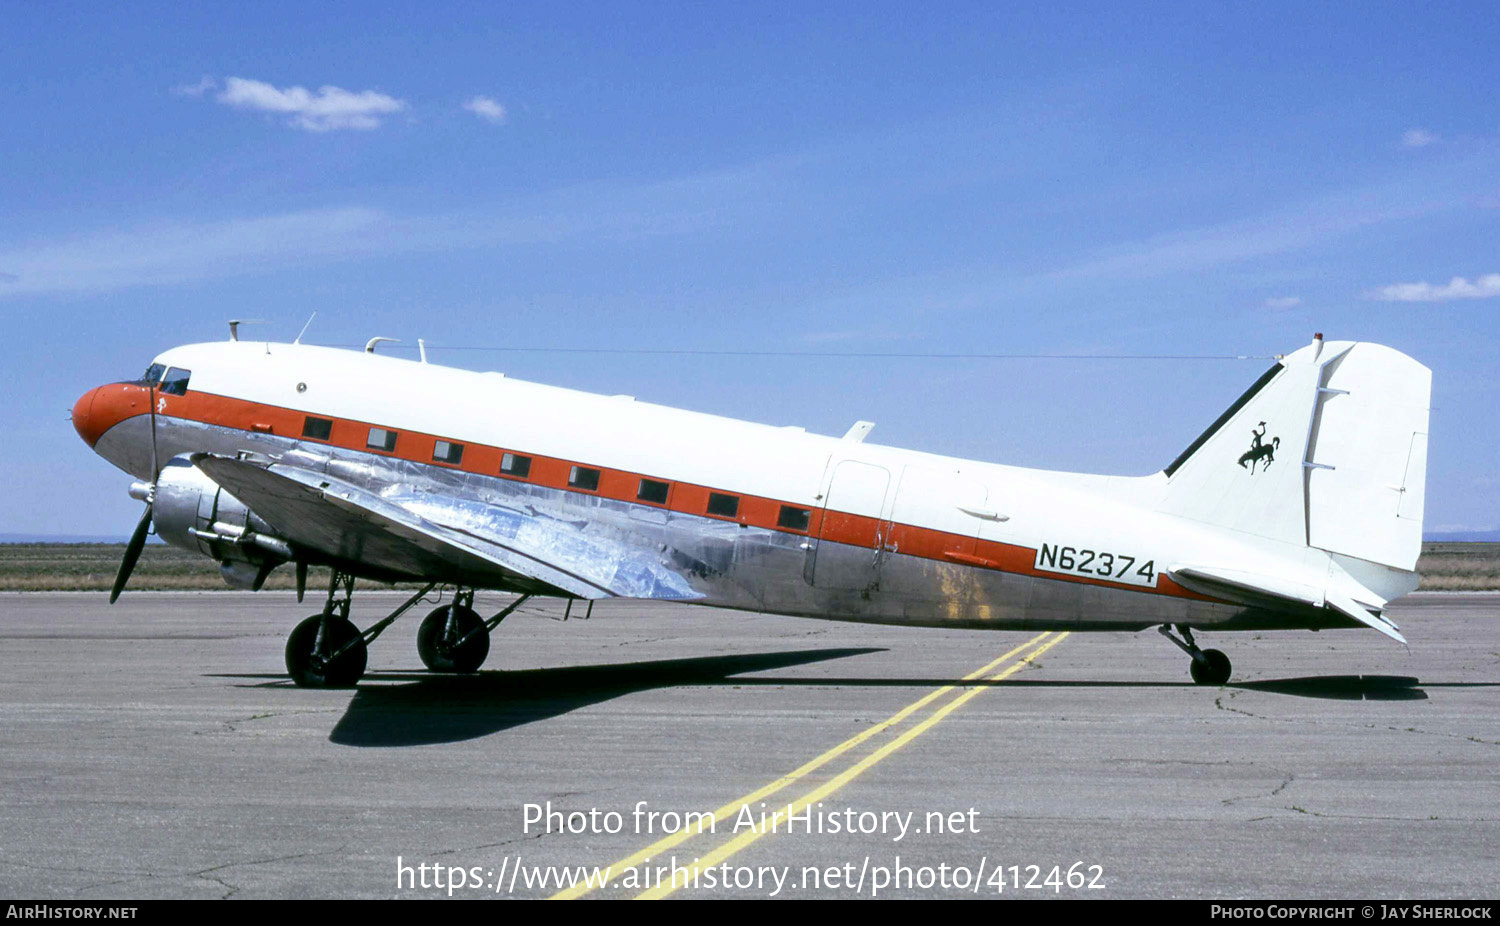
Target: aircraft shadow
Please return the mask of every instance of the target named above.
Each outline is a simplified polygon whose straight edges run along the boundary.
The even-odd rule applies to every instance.
[[[802,650],[528,670],[496,670],[469,675],[435,675],[416,671],[366,674],[364,682],[406,682],[398,685],[361,684],[329,738],[335,744],[365,747],[399,747],[457,742],[493,734],[640,691],[680,686],[921,688],[949,686],[1035,688],[1200,688],[1193,682],[1076,680],[969,680],[947,677],[738,677],[750,673],[886,651],[879,647]],[[1430,698],[1424,688],[1500,687],[1497,683],[1426,683],[1409,676],[1347,675],[1273,679],[1227,684],[1229,688],[1316,699],[1359,701],[1418,701]],[[255,686],[282,687],[291,683],[282,675],[225,674],[216,677],[267,680]]]
[[[1427,700],[1429,696],[1416,677],[1373,675],[1301,677],[1226,683],[1226,688],[1265,692],[1297,697],[1334,700],[1399,701]],[[1189,681],[1169,682],[1124,682],[1045,680],[1008,680],[1002,684],[1017,687],[1053,687],[1170,688],[1174,687],[1193,688],[1205,687]],[[1485,683],[1429,683],[1424,687],[1486,687]]]
[[[1263,680],[1233,684],[1228,687],[1308,698],[1335,700],[1394,701],[1411,701],[1426,700],[1430,697],[1420,686],[1420,680],[1414,677],[1375,675],[1342,675]]]
[[[335,744],[362,747],[399,747],[458,742],[493,734],[640,691],[690,685],[745,685],[754,683],[737,675],[879,652],[880,648],[834,648],[663,660],[607,665],[481,672],[473,675],[390,674],[366,676],[367,680],[412,680],[403,685],[361,685],[328,738]],[[804,680],[821,684],[839,684],[839,680]]]

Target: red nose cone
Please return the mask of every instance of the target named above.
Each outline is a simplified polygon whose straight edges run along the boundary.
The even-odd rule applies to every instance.
[[[130,384],[118,383],[98,387],[86,393],[76,402],[72,412],[72,422],[78,434],[90,447],[94,446],[102,435],[112,427],[127,418],[148,412],[149,394],[144,388]]]
[[[101,432],[93,430],[92,426],[91,409],[99,388],[95,388],[82,395],[74,405],[71,416],[73,425],[78,434],[90,447],[94,446]]]

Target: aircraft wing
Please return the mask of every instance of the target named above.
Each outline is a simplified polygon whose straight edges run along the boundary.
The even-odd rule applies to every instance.
[[[268,523],[286,541],[344,560],[365,563],[393,573],[592,599],[622,597],[682,600],[702,597],[688,582],[645,551],[602,536],[588,535],[576,524],[530,510],[504,508],[458,499],[436,498],[423,502],[378,494],[326,474],[284,463],[199,453],[192,457],[194,464]]]
[[[1407,642],[1394,623],[1333,589],[1325,589],[1247,571],[1200,565],[1175,565],[1167,572],[1172,579],[1187,588],[1252,606],[1281,603],[1289,603],[1315,607],[1326,606],[1403,644]]]

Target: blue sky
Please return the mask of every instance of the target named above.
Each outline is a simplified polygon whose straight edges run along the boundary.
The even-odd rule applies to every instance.
[[[560,347],[838,353],[1154,354],[1264,357],[1301,347],[1314,333],[1390,343],[1435,370],[1427,517],[1429,532],[1499,528],[1500,73],[1494,5],[1477,4],[659,4],[133,5],[0,2],[0,284],[8,440],[0,444],[0,533],[125,534],[139,514],[124,477],[86,449],[66,421],[73,399],[92,385],[138,374],[153,354],[177,343],[224,338],[229,317],[265,319],[249,336],[290,340],[315,310],[309,342],[355,345],[374,335],[427,340],[437,361],[835,434],[868,417],[880,442],[1021,465],[1130,474],[1159,470],[1268,365],[1268,361],[680,356],[461,350],[457,347]]]

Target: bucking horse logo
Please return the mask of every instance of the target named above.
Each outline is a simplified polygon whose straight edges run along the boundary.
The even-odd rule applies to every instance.
[[[1257,461],[1262,463],[1261,470],[1268,469],[1274,459],[1274,451],[1279,448],[1279,437],[1273,437],[1268,444],[1263,441],[1267,422],[1261,421],[1256,429],[1252,429],[1252,440],[1250,449],[1239,457],[1238,462],[1242,468],[1248,468],[1254,474]]]

